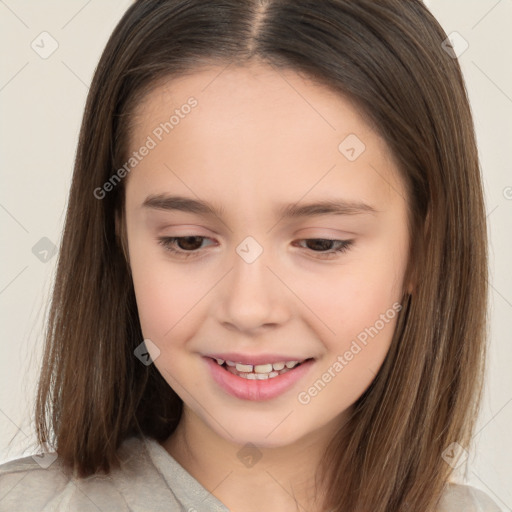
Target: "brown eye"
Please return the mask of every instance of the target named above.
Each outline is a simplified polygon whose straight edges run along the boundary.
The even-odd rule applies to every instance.
[[[180,257],[187,257],[194,256],[200,252],[201,246],[204,240],[208,240],[208,237],[196,236],[186,236],[182,237],[162,237],[158,238],[158,242],[168,251]]]
[[[319,257],[324,258],[335,257],[337,253],[342,253],[347,251],[353,243],[353,240],[343,240],[321,239],[304,239],[299,242],[306,242],[307,248],[310,252],[317,253]]]
[[[181,237],[176,239],[178,247],[183,250],[188,251],[192,251],[196,250],[200,248],[204,237],[194,236],[189,236],[187,237]]]
[[[306,239],[306,245],[311,249],[315,251],[327,251],[331,249],[335,241],[334,240],[322,239]]]

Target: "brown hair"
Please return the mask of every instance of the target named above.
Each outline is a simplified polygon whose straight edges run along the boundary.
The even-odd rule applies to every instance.
[[[241,65],[256,58],[278,69],[292,69],[350,98],[384,138],[395,157],[408,191],[412,245],[406,277],[414,276],[414,293],[405,296],[390,350],[376,378],[355,404],[353,415],[332,441],[320,473],[328,487],[326,508],[336,511],[400,512],[433,510],[452,470],[441,454],[454,441],[468,449],[480,403],[485,357],[487,286],[487,239],[481,179],[471,114],[459,63],[440,46],[447,35],[420,0],[141,0],[134,2],[117,25],[101,57],[92,82],[83,119],[47,329],[47,337],[36,405],[36,422],[39,445],[56,449],[60,459],[82,477],[118,466],[117,449],[126,437],[144,435],[163,442],[174,430],[181,416],[182,402],[153,365],[145,366],[133,355],[142,338],[129,266],[123,254],[122,224],[124,205],[123,182],[100,200],[93,195],[127,159],[130,120],[136,106],[160,81],[195,71],[203,65]]]

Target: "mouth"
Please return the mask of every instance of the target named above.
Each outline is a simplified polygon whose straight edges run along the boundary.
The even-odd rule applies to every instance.
[[[316,361],[312,358],[287,360],[287,357],[277,356],[273,357],[265,356],[254,357],[251,362],[250,356],[241,356],[229,355],[230,359],[217,357],[222,354],[203,356],[213,381],[225,392],[232,396],[243,400],[260,401],[273,399],[293,389],[301,380],[305,379]],[[244,359],[240,363],[238,359]]]
[[[259,364],[246,364],[218,358],[210,358],[213,360],[221,367],[236,376],[249,380],[263,380],[272,379],[291,371],[304,363],[313,359],[312,357],[301,361],[296,360]]]

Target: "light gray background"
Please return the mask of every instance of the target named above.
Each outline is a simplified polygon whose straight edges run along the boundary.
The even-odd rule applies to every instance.
[[[45,236],[55,245],[59,244],[81,117],[92,74],[109,35],[131,1],[49,0],[43,1],[0,0],[0,54],[1,162],[2,184],[0,195],[1,250],[0,307],[3,319],[0,349],[0,462],[33,453],[34,431],[31,414],[42,346],[43,321],[56,261],[55,255],[45,263],[31,249]],[[512,511],[512,379],[510,369],[512,358],[511,328],[512,306],[512,242],[512,176],[509,151],[512,141],[512,26],[512,0],[429,0],[428,5],[447,33],[458,32],[470,46],[459,58],[465,77],[474,115],[484,178],[490,234],[491,288],[489,369],[482,412],[473,445],[470,450],[466,482],[485,491],[506,511]],[[58,49],[44,60],[30,47],[45,30],[58,42]],[[16,432],[15,442],[7,446]],[[465,476],[458,470],[459,480]]]

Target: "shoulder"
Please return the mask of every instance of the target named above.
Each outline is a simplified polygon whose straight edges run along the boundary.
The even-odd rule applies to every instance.
[[[17,459],[0,465],[0,512],[36,512],[101,511],[132,512],[166,512],[183,509],[174,492],[166,483],[165,479],[154,464],[150,455],[151,446],[154,450],[157,443],[144,438],[132,437],[123,441],[118,451],[120,468],[113,468],[107,475],[103,472],[84,478],[78,478],[62,464],[56,453],[49,453],[42,456],[35,455]],[[196,507],[202,511],[206,508]]]
[[[472,486],[454,483],[449,483],[439,503],[437,512],[503,512],[491,497],[484,492]]]
[[[76,479],[60,462],[56,453],[48,453],[43,455],[28,456],[10,461],[0,465],[0,512],[17,511],[45,512],[65,510],[110,510],[129,511],[126,503],[108,475],[96,475],[83,479]]]

